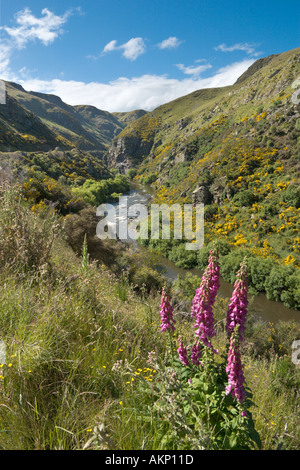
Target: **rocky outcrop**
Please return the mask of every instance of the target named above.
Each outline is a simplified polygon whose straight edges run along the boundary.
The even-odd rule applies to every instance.
[[[108,153],[106,157],[106,163],[109,168],[113,168],[118,169],[120,173],[124,174],[131,168],[137,165],[141,161],[143,157],[149,154],[152,148],[153,143],[153,139],[147,140],[142,138],[135,134],[131,135],[120,136],[115,139],[109,149]]]
[[[159,120],[148,114],[146,114],[125,128],[113,141],[107,154],[107,165],[111,168],[117,168],[121,173],[125,173],[127,169],[138,165],[143,159],[145,157],[149,155],[154,145],[154,139]]]
[[[211,202],[212,196],[207,186],[203,184],[202,184],[195,189],[192,194],[192,200],[193,204],[206,204],[210,202]]]

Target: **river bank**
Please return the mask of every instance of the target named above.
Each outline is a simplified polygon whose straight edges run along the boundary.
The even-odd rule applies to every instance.
[[[249,297],[249,301],[253,312],[259,317],[266,321],[273,323],[283,320],[290,321],[290,320],[300,322],[300,312],[286,307],[280,302],[276,302],[268,299],[264,293],[260,293]],[[199,281],[202,275],[201,271],[195,268],[191,269],[185,269],[181,268],[164,256],[160,254],[155,254],[155,265],[153,267],[159,271],[167,280],[174,282],[178,276],[184,276],[188,273],[199,277]],[[153,196],[153,191],[149,187],[133,184],[130,192],[126,194],[128,207],[137,204],[148,205]],[[225,298],[230,298],[234,287],[228,282],[221,278],[221,283],[219,291],[219,295]],[[147,252],[147,248],[140,246],[135,241],[129,240],[128,242],[134,245],[136,250]],[[118,220],[118,205],[116,202],[115,206]],[[130,225],[132,219],[127,222]]]

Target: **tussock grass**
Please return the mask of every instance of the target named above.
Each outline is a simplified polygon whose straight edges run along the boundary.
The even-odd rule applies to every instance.
[[[129,283],[125,284],[106,268],[92,263],[82,263],[82,259],[75,255],[58,232],[51,245],[51,252],[47,262],[52,269],[45,269],[45,259],[39,264],[29,265],[25,274],[19,266],[3,261],[0,268],[0,336],[6,347],[6,359],[0,370],[0,448],[5,450],[88,449],[161,449],[161,432],[165,427],[180,426],[176,417],[181,404],[170,402],[165,414],[154,412],[154,387],[159,385],[162,395],[169,379],[164,367],[168,338],[160,332],[159,304],[160,296],[158,292],[151,294],[136,293]],[[299,417],[299,391],[295,366],[288,355],[264,354],[263,342],[259,342],[261,357],[252,353],[254,338],[249,337],[250,349],[246,347],[243,357],[247,384],[252,388],[254,405],[253,415],[265,449],[275,449],[280,445],[284,449],[298,449],[300,440]],[[218,324],[215,345],[221,350],[227,345],[221,316],[225,316],[223,299],[215,305]],[[178,331],[182,334],[192,330],[192,323],[179,311],[176,315]],[[181,444],[197,450],[199,434],[190,436],[190,442]],[[22,205],[29,226],[35,217]],[[157,358],[156,363],[149,361],[149,353]],[[45,242],[47,247],[47,233],[42,233]],[[0,239],[0,249],[6,241]],[[174,335],[174,350],[177,343]]]

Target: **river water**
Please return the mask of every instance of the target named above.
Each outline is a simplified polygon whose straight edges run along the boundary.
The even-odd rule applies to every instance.
[[[249,302],[251,305],[251,310],[255,312],[257,316],[266,321],[275,323],[281,320],[294,320],[300,323],[300,312],[287,308],[280,302],[268,300],[264,294],[261,293],[255,296],[249,296]],[[199,283],[203,273],[196,269],[191,269],[187,270],[176,266],[175,264],[165,257],[161,255],[155,255],[155,267],[158,268],[167,279],[172,281],[176,279],[178,275],[184,276],[188,272],[199,276]],[[151,189],[146,187],[135,185],[131,191],[127,194],[127,206],[129,207],[135,204],[147,205],[151,200],[153,191],[151,195]],[[221,279],[221,283],[219,291],[219,295],[226,298],[230,298],[234,287],[229,283]],[[138,246],[136,242],[129,239],[128,242],[135,245],[135,248],[139,250],[147,250],[145,248]],[[114,204],[116,211],[116,217],[118,222],[119,216],[119,204]],[[130,220],[128,220],[128,226],[130,227]]]

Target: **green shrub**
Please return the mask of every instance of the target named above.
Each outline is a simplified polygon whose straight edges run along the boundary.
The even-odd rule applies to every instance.
[[[286,290],[284,290],[281,294],[281,300],[284,304],[286,307],[298,310],[299,308],[300,310],[300,273],[298,269],[297,271],[292,274],[287,280],[287,285]]]
[[[282,196],[281,200],[291,206],[298,208],[300,208],[300,189],[299,185],[290,184],[285,191],[282,192]]]
[[[73,188],[73,193],[81,197],[88,204],[93,206],[97,206],[103,203],[107,202],[114,193],[125,193],[130,190],[130,185],[128,180],[126,176],[122,175],[118,175],[113,179],[111,178],[106,180],[96,181],[88,179],[84,183],[81,187]]]
[[[188,272],[186,275],[182,276],[183,275],[178,275],[176,280],[174,282],[173,286],[175,293],[179,291],[182,295],[182,296],[191,300],[194,297],[196,289],[198,288],[200,283],[200,279],[198,275],[194,275]]]
[[[130,168],[127,173],[127,177],[130,179],[133,179],[137,174],[137,170],[134,168]]]
[[[207,265],[210,251],[210,247],[209,246],[205,246],[201,248],[197,254],[197,267],[200,271],[204,271]]]
[[[135,290],[142,291],[149,293],[152,291],[160,291],[165,281],[163,277],[154,269],[147,266],[139,266],[138,268],[133,270],[129,275],[129,280]]]
[[[265,284],[268,277],[275,263],[271,258],[264,259],[256,257],[248,259],[248,265],[250,280],[250,284],[259,292],[263,292],[265,289]]]
[[[151,174],[144,177],[142,181],[143,184],[148,185],[152,184],[157,179],[157,175],[153,173],[151,173]]]
[[[221,277],[232,284],[235,282],[235,277],[240,265],[242,261],[246,256],[251,257],[251,252],[246,249],[236,249],[224,256],[220,257],[221,268],[220,266]]]
[[[31,212],[25,205],[21,198],[21,189],[17,187],[9,187],[5,185],[0,188],[0,198],[1,202],[0,213],[0,265],[3,267],[7,265],[12,267],[21,272],[39,272],[40,269],[47,270],[50,266],[50,254],[54,240],[59,232],[60,228],[57,217],[53,210],[44,211],[43,220],[37,215]]]
[[[169,259],[174,262],[177,266],[186,269],[192,268],[196,266],[197,264],[197,253],[196,251],[186,250],[185,244],[181,243],[179,244],[174,246],[169,253]]]
[[[266,296],[270,300],[280,301],[283,292],[287,290],[290,285],[290,279],[294,269],[288,266],[281,265],[277,265],[272,268],[269,275],[266,280],[265,285]]]
[[[257,196],[250,190],[241,190],[234,196],[233,201],[234,202],[239,206],[241,207],[244,206],[249,206],[251,207],[257,200]]]

